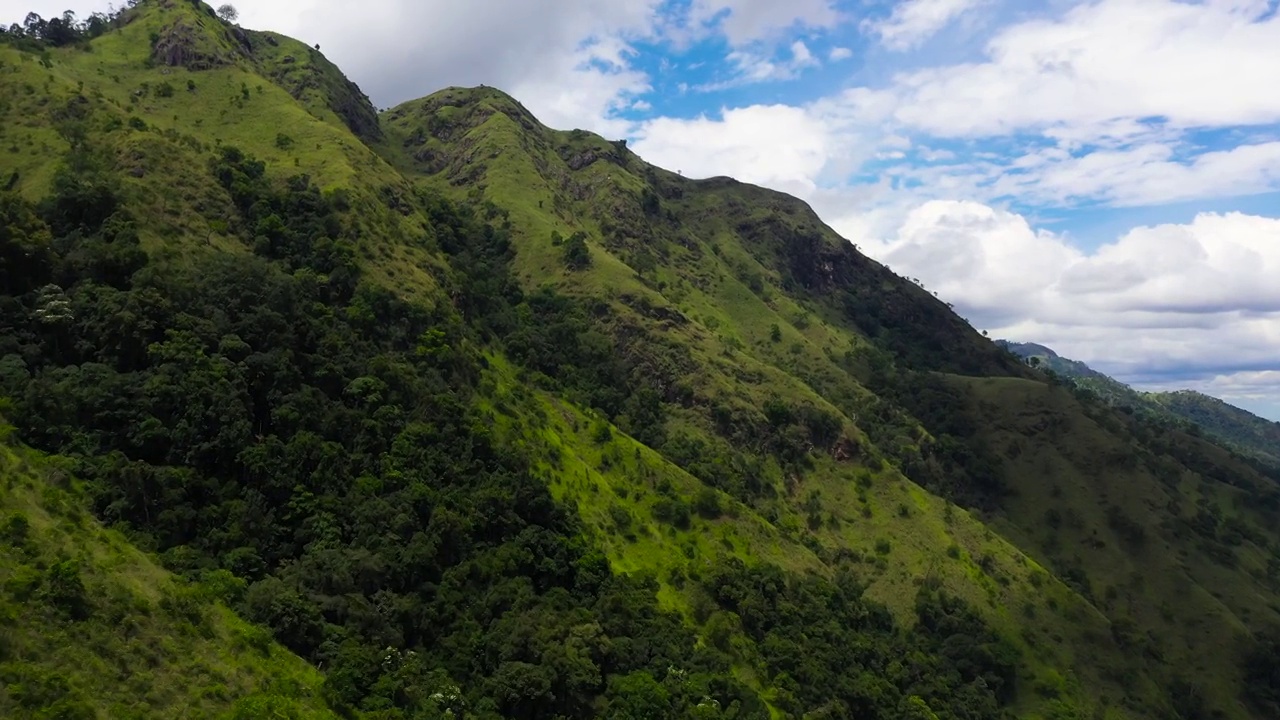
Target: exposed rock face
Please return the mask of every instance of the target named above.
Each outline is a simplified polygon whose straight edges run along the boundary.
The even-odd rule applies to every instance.
[[[339,115],[355,135],[366,140],[381,140],[382,132],[376,110],[366,95],[352,82],[343,78],[341,83],[330,92],[330,107]]]
[[[200,71],[233,64],[236,59],[234,54],[213,44],[202,30],[184,21],[178,21],[163,30],[153,45],[152,58],[156,64],[172,67],[184,67],[193,71]]]

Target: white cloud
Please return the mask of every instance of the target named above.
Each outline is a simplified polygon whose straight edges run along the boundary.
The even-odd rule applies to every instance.
[[[1242,145],[1226,150],[1204,152],[1187,161],[1176,160],[1174,145],[1146,144],[1119,151],[1098,151],[1079,157],[1061,155],[1046,158],[1029,155],[1019,160],[1038,171],[1024,175],[1004,174],[993,185],[994,195],[1015,195],[1024,201],[1063,204],[1079,199],[1100,200],[1116,206],[1152,205],[1191,199],[1253,194],[1266,191],[1280,185],[1280,141],[1253,145]]]
[[[775,59],[752,50],[734,50],[727,55],[726,60],[734,66],[735,76],[729,80],[699,85],[698,89],[704,91],[722,90],[731,87],[754,83],[789,80],[798,76],[804,69],[820,65],[820,61],[815,57],[804,42],[797,40],[789,48],[790,57],[783,59]]]
[[[732,46],[740,46],[757,41],[773,39],[785,30],[796,27],[823,28],[833,27],[842,19],[833,0],[791,0],[785,3],[774,0],[693,0],[689,13],[689,20],[695,27],[704,29],[714,27],[723,32]]]
[[[766,185],[785,191],[803,195],[813,192],[816,186],[815,180],[821,173],[833,150],[827,129],[802,109],[782,105],[760,106],[724,111],[720,119],[701,117],[687,120],[662,118],[645,122],[636,133],[632,148],[649,161],[692,177],[728,175],[744,181]]]
[[[905,219],[894,238],[885,242],[869,236],[860,243],[864,250],[901,274],[918,278],[944,298],[953,302],[973,319],[995,329],[1025,317],[1029,299],[1053,284],[1062,271],[1077,261],[1080,255],[1051,233],[1034,230],[1021,216],[973,202],[934,200],[918,206]]]
[[[880,143],[882,147],[904,150],[911,148],[913,143],[910,138],[902,135],[889,135],[882,139]]]
[[[831,62],[838,62],[853,57],[853,51],[846,47],[835,47],[828,53],[828,60]]]
[[[906,0],[897,5],[889,17],[881,21],[863,23],[864,30],[878,35],[886,47],[899,51],[912,49],[927,40],[962,14],[980,4],[984,0]]]
[[[1197,4],[1167,0],[1103,0],[1079,5],[1057,21],[1035,20],[1006,27],[988,44],[985,61],[924,70],[899,76],[888,92],[894,96],[894,118],[907,125],[941,136],[980,136],[1063,128],[1092,130],[1090,137],[1123,121],[1157,117],[1178,128],[1280,122],[1280,94],[1261,92],[1280,72],[1280,15],[1265,16],[1266,2],[1216,2]]]
[[[792,67],[797,69],[806,67],[810,67],[820,65],[820,62],[814,57],[809,49],[803,41],[797,40],[791,44],[790,48],[792,57],[791,62]]]

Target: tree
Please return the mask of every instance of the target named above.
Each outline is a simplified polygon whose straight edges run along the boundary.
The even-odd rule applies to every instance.
[[[564,257],[566,264],[570,269],[579,270],[586,268],[591,264],[590,253],[585,241],[586,237],[584,233],[578,231],[565,242]]]
[[[224,22],[233,23],[238,19],[238,10],[232,5],[228,3],[220,6],[216,9],[217,14]]]

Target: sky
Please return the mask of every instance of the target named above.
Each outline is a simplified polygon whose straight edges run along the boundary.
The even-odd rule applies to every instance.
[[[451,85],[494,85],[512,94],[552,128],[585,128],[629,143],[646,160],[692,177],[725,175],[795,194],[863,252],[923,284],[992,336],[1041,343],[1143,389],[1197,389],[1280,421],[1280,92],[1280,17],[1274,0],[369,0],[240,0],[240,25],[288,34],[320,47],[383,109]],[[0,0],[0,18],[18,20],[30,9],[50,17],[69,7],[83,14],[106,6],[93,0]]]

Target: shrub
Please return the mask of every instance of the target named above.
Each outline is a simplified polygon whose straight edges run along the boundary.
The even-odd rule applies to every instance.
[[[78,564],[69,560],[52,565],[45,573],[42,594],[44,600],[74,620],[83,620],[89,616],[89,605],[86,591],[79,574]]]
[[[718,493],[713,489],[708,487],[703,487],[699,492],[695,501],[694,507],[698,514],[704,518],[709,519],[714,519],[720,517],[723,511],[720,502]]]
[[[564,260],[567,266],[573,270],[585,269],[591,265],[590,251],[586,244],[586,235],[581,232],[575,232],[564,244]]]
[[[661,521],[682,530],[689,529],[691,522],[691,514],[689,505],[682,500],[663,497],[654,504],[653,511],[654,516]]]

